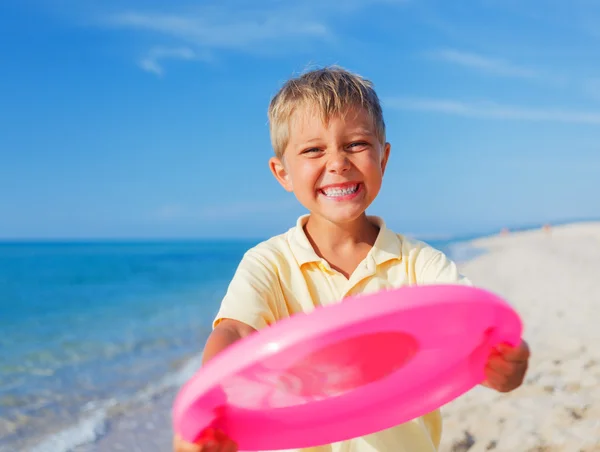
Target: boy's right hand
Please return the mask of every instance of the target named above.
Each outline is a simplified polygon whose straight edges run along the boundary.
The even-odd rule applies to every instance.
[[[175,437],[173,447],[174,452],[237,452],[238,450],[237,444],[221,431],[213,428],[207,428],[196,442],[192,444],[184,441],[177,434]]]
[[[241,322],[231,319],[223,319],[214,329],[209,336],[203,354],[203,364],[235,342],[255,332],[255,329]],[[203,431],[198,440],[194,443],[188,443],[176,435],[173,442],[173,448],[174,452],[238,452],[237,444],[221,431],[213,428],[208,428]]]

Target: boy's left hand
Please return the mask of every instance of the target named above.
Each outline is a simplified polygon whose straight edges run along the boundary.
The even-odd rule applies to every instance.
[[[524,340],[518,346],[514,347],[506,345],[500,345],[491,353],[487,363],[485,371],[486,379],[482,384],[487,387],[503,393],[512,391],[517,388],[522,384],[527,370],[530,353],[528,345]]]

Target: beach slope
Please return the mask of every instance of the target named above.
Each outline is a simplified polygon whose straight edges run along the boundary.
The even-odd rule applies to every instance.
[[[530,345],[532,356],[526,381],[522,387],[510,394],[500,394],[483,387],[478,387],[444,407],[444,433],[441,452],[513,451],[518,452],[581,452],[600,451],[600,222],[570,224],[547,230],[534,230],[476,240],[471,244],[489,251],[462,265],[460,270],[476,284],[506,298],[522,316],[525,327],[524,337]]]

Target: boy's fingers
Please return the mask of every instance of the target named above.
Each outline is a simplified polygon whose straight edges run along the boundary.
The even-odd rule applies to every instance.
[[[177,435],[175,435],[173,443],[173,448],[174,452],[201,452],[202,448],[199,445],[188,443],[183,440]]]
[[[509,378],[513,379],[517,377],[521,378],[526,372],[527,368],[527,362],[506,361],[501,358],[491,358],[488,362],[486,366],[486,374],[496,374],[504,378]]]
[[[174,438],[173,448],[174,452],[215,452],[224,450],[222,446],[228,442],[228,441],[224,436],[222,440],[217,439],[215,431],[211,429],[207,429],[207,431],[203,432],[201,436],[197,439],[195,444],[184,441],[177,434]],[[231,449],[233,452],[238,449]]]
[[[238,450],[237,444],[232,440],[228,439],[222,446],[221,451],[224,452],[237,452]]]
[[[493,356],[487,361],[486,369],[502,374],[506,375],[512,373],[514,369],[515,364],[505,360],[501,357],[497,357]]]
[[[494,385],[498,384],[505,380],[505,378],[503,375],[496,371],[492,370],[488,368],[485,373],[486,380],[489,384]]]
[[[509,381],[504,376],[492,371],[491,371],[486,374],[486,379],[482,385],[500,392],[507,392],[513,389],[514,385]]]
[[[227,437],[227,435],[220,430],[209,427],[202,432],[197,439],[195,444],[186,442],[177,435],[174,438],[174,452],[237,452],[238,448],[236,443]]]
[[[528,360],[530,356],[530,352],[528,344],[523,340],[518,346],[514,347],[509,346],[505,344],[502,344],[497,347],[497,349],[505,360],[515,362],[524,362]]]

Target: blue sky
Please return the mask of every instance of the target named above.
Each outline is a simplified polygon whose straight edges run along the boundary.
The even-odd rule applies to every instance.
[[[499,227],[600,216],[600,3],[587,0],[479,0],[450,2],[445,0],[245,0],[180,1],[132,0],[3,0],[0,9],[0,238],[179,237],[263,237],[285,231],[304,210],[272,179],[266,163],[271,154],[266,117],[267,102],[286,78],[314,65],[340,64],[373,80],[383,103],[392,155],[382,192],[369,212],[383,216],[395,230],[425,237],[493,230]]]

